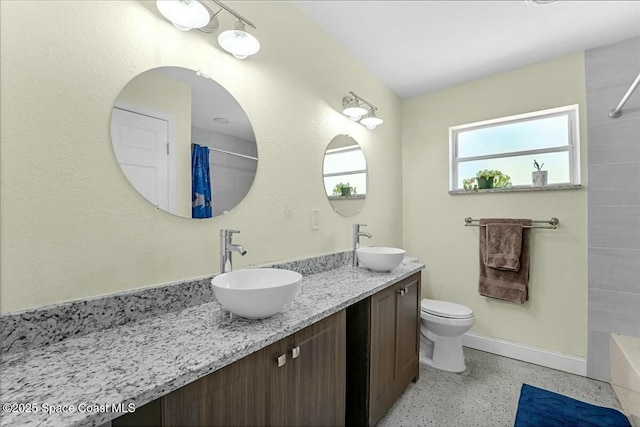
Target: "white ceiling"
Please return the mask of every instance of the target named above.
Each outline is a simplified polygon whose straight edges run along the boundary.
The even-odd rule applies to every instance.
[[[538,5],[524,0],[476,1],[414,1],[394,0],[358,1],[294,0],[297,7],[340,43],[374,75],[401,98],[407,98],[476,79],[615,42],[640,35],[640,1],[590,1],[562,0],[546,5]]]

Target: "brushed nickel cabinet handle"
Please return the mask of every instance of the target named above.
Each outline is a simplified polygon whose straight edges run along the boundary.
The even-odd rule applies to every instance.
[[[402,288],[397,290],[397,294],[401,295],[399,296],[404,296],[406,292],[406,289]]]
[[[300,354],[300,350],[299,346],[296,347],[291,349],[292,356],[292,360],[293,359],[297,358]]]
[[[277,357],[278,368],[279,367],[281,367],[285,365],[286,361],[286,354],[283,354]]]

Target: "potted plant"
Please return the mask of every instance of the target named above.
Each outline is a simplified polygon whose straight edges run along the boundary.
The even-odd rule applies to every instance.
[[[511,186],[510,177],[498,170],[485,170],[487,169],[478,171],[476,175],[477,185],[477,189],[487,189],[494,188],[507,187]]]
[[[472,178],[464,179],[463,180],[463,186],[464,190],[477,190],[478,188],[477,184],[475,182],[476,179],[473,177]]]
[[[543,171],[541,170],[544,164],[544,163],[540,164],[534,159],[533,165],[537,170],[532,172],[532,186],[537,187],[546,186],[548,181],[547,171]]]
[[[334,196],[336,196],[347,197],[347,198],[352,196],[352,194],[356,194],[356,188],[351,186],[350,185],[349,183],[345,184],[341,182],[334,187],[333,192]]]

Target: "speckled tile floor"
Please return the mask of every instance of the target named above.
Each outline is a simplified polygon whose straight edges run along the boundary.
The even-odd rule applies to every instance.
[[[621,408],[610,384],[536,365],[464,347],[467,368],[465,372],[458,374],[440,371],[421,364],[420,378],[417,383],[409,385],[405,392],[395,403],[381,420],[379,426],[399,426],[476,427],[513,426],[521,385],[525,383],[542,388],[600,406]]]

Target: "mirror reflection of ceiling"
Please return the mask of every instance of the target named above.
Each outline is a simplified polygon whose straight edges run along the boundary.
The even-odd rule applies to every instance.
[[[122,89],[115,102],[111,118],[111,134],[114,153],[122,171],[134,188],[148,201],[158,208],[172,214],[187,218],[208,218],[227,213],[243,200],[252,186],[257,169],[258,154],[255,135],[248,117],[238,102],[225,88],[203,73],[179,67],[162,67],[143,72],[136,76]]]
[[[192,107],[192,126],[242,138],[246,140],[255,141],[255,136],[251,125],[246,114],[236,99],[223,87],[215,81],[205,75],[186,68],[174,67],[163,67],[152,70],[152,72],[183,83],[191,87]],[[214,120],[217,118],[229,120],[226,124]]]
[[[323,167],[323,181],[326,195],[335,212],[345,217],[350,217],[359,214],[365,203],[368,183],[368,171],[364,153],[355,139],[348,135],[338,135],[330,141],[324,154]]]

